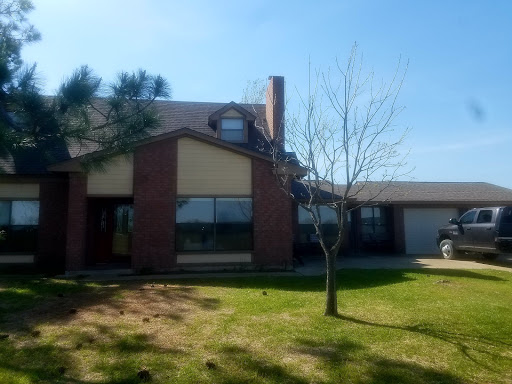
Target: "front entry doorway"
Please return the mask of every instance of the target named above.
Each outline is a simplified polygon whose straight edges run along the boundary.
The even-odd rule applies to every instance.
[[[88,263],[91,267],[102,268],[130,268],[131,264],[131,256],[133,225],[133,199],[94,198],[89,200],[88,225]]]

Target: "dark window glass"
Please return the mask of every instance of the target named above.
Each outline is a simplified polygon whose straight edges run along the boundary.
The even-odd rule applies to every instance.
[[[505,207],[502,212],[501,217],[501,223],[504,224],[512,224],[512,208],[508,207]]]
[[[0,239],[0,252],[33,252],[37,250],[37,235],[39,216],[39,201],[0,201],[0,229],[2,232]]]
[[[13,201],[11,209],[11,225],[38,225],[39,213],[39,201]]]
[[[11,226],[4,228],[5,232],[5,240],[0,242],[0,252],[35,252],[37,249],[37,226]]]
[[[321,219],[323,224],[337,224],[337,218],[336,211],[326,206],[320,206],[319,208]],[[299,207],[299,224],[313,224],[313,222],[310,214],[307,210],[300,206]],[[313,207],[314,210],[317,209]]]
[[[178,251],[215,251],[238,250],[252,250],[252,199],[248,198],[185,198],[177,200],[176,227],[176,247]]]
[[[314,243],[319,241],[310,213],[305,209],[299,205],[298,213],[299,227],[299,243]],[[322,226],[324,234],[324,239],[327,244],[334,244],[337,238],[338,234],[337,216],[334,210],[326,206],[320,206],[319,208],[322,221]],[[348,212],[348,225],[350,225],[350,220],[351,212]]]
[[[230,141],[239,142],[244,140],[244,123],[243,119],[221,119],[222,128],[221,135],[221,139],[226,141]]]
[[[248,198],[216,198],[216,237],[215,248],[217,251],[226,250],[248,250],[252,249],[252,199]]]
[[[384,243],[390,240],[391,236],[387,218],[386,207],[361,207],[361,234],[363,243],[374,244],[379,244]]]
[[[460,221],[461,224],[469,224],[473,223],[476,213],[476,211],[469,211],[461,217],[459,221]]]
[[[112,246],[112,253],[119,255],[130,255],[132,246],[133,218],[133,204],[121,204],[115,206],[114,215],[114,230]]]
[[[481,210],[477,218],[477,223],[491,223],[492,221],[493,211],[491,210]]]
[[[11,201],[0,201],[0,225],[2,226],[11,224],[10,223]]]
[[[374,224],[373,207],[362,207],[361,210],[362,235],[369,234],[373,234],[374,232]]]
[[[213,223],[214,219],[214,198],[185,198],[177,200],[177,204],[176,223]]]
[[[176,249],[179,251],[214,251],[214,198],[187,198],[177,200],[176,223]]]
[[[114,216],[114,228],[116,233],[129,233],[133,232],[133,204],[122,204],[115,207]]]

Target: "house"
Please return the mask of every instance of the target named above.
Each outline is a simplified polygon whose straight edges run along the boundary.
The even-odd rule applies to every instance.
[[[272,76],[269,80],[267,104],[253,105],[190,102],[158,101],[157,108],[162,124],[150,137],[136,143],[132,154],[112,158],[102,172],[86,171],[81,164],[84,158],[102,154],[84,145],[69,145],[64,148],[51,148],[53,163],[47,166],[34,155],[4,158],[0,165],[4,170],[0,185],[0,216],[6,239],[0,243],[0,264],[18,263],[35,264],[41,267],[57,267],[71,273],[100,268],[110,268],[158,272],[198,267],[217,268],[244,266],[251,268],[289,268],[292,264],[292,246],[293,242],[291,202],[275,181],[276,175],[272,158],[268,153],[269,141],[284,148],[284,77]]]
[[[344,251],[356,255],[384,253],[419,255],[439,254],[435,240],[439,226],[448,224],[449,218],[458,218],[466,211],[475,207],[512,205],[512,190],[488,183],[472,182],[403,182],[395,181],[391,183],[375,182],[355,185],[353,189],[360,192],[350,201],[349,228],[344,246]],[[316,237],[309,214],[298,206],[296,215],[297,219],[295,226],[297,251],[311,252],[315,249]],[[335,234],[335,213],[326,207],[322,212],[327,234]],[[293,187],[296,195],[302,193],[300,183],[296,181]],[[340,185],[336,188],[341,195],[346,186]]]
[[[77,143],[69,145],[55,139],[43,153],[27,150],[22,153],[13,153],[0,158],[0,229],[4,231],[0,244],[0,265],[36,266],[42,269],[56,269],[75,274],[96,269],[112,269],[139,272],[162,272],[188,269],[265,268],[286,269],[292,267],[294,250],[317,244],[308,216],[279,188],[275,178],[281,174],[304,175],[304,169],[294,164],[276,168],[269,151],[273,146],[284,152],[284,77],[272,76],[269,80],[266,104],[253,105],[168,101],[159,101],[156,105],[162,125],[148,137],[136,143],[131,154],[113,157],[102,172],[89,171],[81,165],[85,159],[103,154],[97,148]],[[385,251],[403,253],[436,253],[433,231],[463,210],[474,206],[512,204],[512,191],[485,183],[396,183],[377,198],[351,212],[347,249],[354,251]],[[366,202],[370,188],[366,188],[353,203],[355,207]]]

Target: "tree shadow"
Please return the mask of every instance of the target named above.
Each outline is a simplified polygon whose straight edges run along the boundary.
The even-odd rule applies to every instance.
[[[2,279],[0,283],[0,320],[7,314],[27,308],[36,305],[44,300],[57,297],[57,295],[70,295],[90,289],[87,285],[64,280],[56,280],[40,277],[21,277],[17,276],[12,278],[7,277]]]
[[[2,313],[0,320],[0,333],[9,336],[0,340],[0,382],[7,380],[3,375],[10,377],[24,377],[26,382],[77,383],[95,382],[102,383],[140,383],[137,373],[146,357],[150,359],[166,359],[168,369],[174,369],[171,357],[187,354],[174,341],[165,339],[158,335],[158,331],[177,322],[183,322],[190,316],[200,315],[205,311],[216,311],[221,304],[220,299],[202,294],[197,288],[192,287],[140,282],[132,282],[120,284],[91,284],[80,281],[17,279],[0,282],[0,305]],[[89,369],[97,375],[95,379],[81,381],[75,378],[80,376],[74,369],[76,360],[85,356],[89,361]],[[116,358],[108,359],[109,355]]]
[[[211,372],[212,382],[226,384],[259,383],[307,384],[311,382],[297,373],[293,372],[285,367],[262,357],[256,356],[246,348],[235,346],[227,346],[221,349],[220,358],[221,362],[217,368]]]
[[[452,374],[431,368],[424,367],[416,363],[393,360],[367,354],[363,346],[352,342],[328,341],[323,342],[307,339],[300,339],[296,342],[300,345],[295,349],[301,353],[320,359],[326,371],[331,373],[330,377],[326,379],[325,383],[352,382],[349,378],[351,370],[350,364],[358,366],[356,374],[358,383],[375,384],[379,383],[416,384],[439,383],[454,384],[462,384],[464,381]]]
[[[430,275],[467,278],[480,280],[497,281],[507,281],[503,278],[482,273],[466,270],[461,270],[445,269],[443,270],[431,269],[344,269],[337,271],[337,279],[338,289],[345,290],[353,290],[379,287],[403,283],[415,280],[412,274]],[[270,289],[298,292],[321,292],[325,291],[325,276],[280,276],[278,277],[268,276],[231,277],[211,279],[202,278],[181,280],[186,284],[202,286],[245,289],[259,289],[263,290]]]
[[[362,345],[349,341],[328,341],[320,342],[316,340],[299,339],[290,351],[295,354],[309,356],[317,362],[318,377],[314,379],[308,378],[301,371],[282,364],[277,364],[259,356],[254,355],[249,349],[237,346],[227,346],[222,349],[219,358],[221,362],[215,371],[211,374],[212,382],[226,384],[248,383],[329,384],[348,382],[355,382],[363,384],[393,383],[402,384],[461,384],[465,381],[452,374],[410,362],[396,361],[375,356],[368,355]]]
[[[164,349],[156,347],[147,335],[135,334],[123,337],[112,330],[111,337],[119,341],[109,344],[97,345],[99,341],[91,340],[80,347],[84,352],[84,356],[90,357],[93,348],[102,349],[108,349],[115,355],[115,359],[97,359],[88,371],[88,375],[101,374],[105,379],[77,379],[73,371],[76,361],[72,354],[74,347],[66,347],[58,343],[40,343],[36,341],[24,342],[21,346],[12,340],[4,340],[0,342],[0,382],[2,378],[13,377],[21,382],[40,383],[73,383],[80,384],[93,383],[106,384],[129,383],[140,383],[137,373],[140,368],[139,360],[144,361],[141,357],[134,360],[134,356],[139,356],[143,352],[151,351],[154,359],[160,359],[165,358],[169,361],[169,356],[183,354],[182,350]],[[168,364],[169,369],[176,369],[172,364]]]
[[[461,384],[466,383],[466,381],[452,374],[431,368],[427,368],[418,364],[388,359],[374,358],[369,360],[370,365],[369,374],[370,377],[365,382],[369,384],[387,384],[391,383],[396,384]]]
[[[506,279],[496,276],[489,275],[479,272],[469,270],[447,269],[423,269],[419,270],[415,269],[413,270],[409,270],[408,272],[420,274],[425,275],[429,275],[445,277],[451,277],[466,278],[480,280],[502,282],[507,281]]]
[[[405,326],[401,326],[371,322],[340,314],[337,317],[342,320],[360,325],[411,332],[437,339],[454,346],[462,353],[462,355],[475,364],[491,372],[495,372],[494,368],[483,362],[478,360],[474,355],[478,353],[489,356],[494,360],[499,359],[505,359],[512,360],[512,358],[504,356],[495,350],[496,344],[508,349],[512,348],[512,344],[499,339],[495,339],[479,335],[473,334],[469,335],[461,333],[441,330],[427,324],[418,324]]]
[[[54,324],[66,324],[75,320],[82,313],[86,312],[93,315],[118,317],[121,313],[127,316],[152,319],[157,318],[182,321],[191,308],[196,307],[206,311],[216,310],[221,304],[218,298],[205,296],[199,293],[198,289],[191,286],[175,286],[168,284],[160,284],[141,282],[124,282],[120,284],[94,284],[77,281],[31,279],[21,280],[17,279],[0,285],[0,318],[4,331],[18,331],[27,332],[35,328],[39,323],[50,322]],[[145,301],[148,305],[142,305]]]
[[[292,351],[305,355],[307,355],[324,360],[330,364],[337,366],[341,364],[344,364],[348,361],[353,360],[350,354],[363,349],[363,346],[354,342],[348,341],[337,341],[335,340],[327,342],[321,342],[317,340],[302,338],[297,340],[298,346],[293,348]]]

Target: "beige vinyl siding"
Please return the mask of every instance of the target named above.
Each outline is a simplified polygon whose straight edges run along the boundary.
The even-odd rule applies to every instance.
[[[34,255],[0,255],[0,264],[27,264],[34,263]]]
[[[97,171],[89,173],[87,183],[87,191],[88,195],[128,196],[133,195],[133,156],[117,156],[106,167],[105,172],[99,172]]]
[[[39,199],[39,184],[35,183],[0,183],[0,198],[7,198],[12,200],[17,199]]]
[[[225,113],[221,115],[221,117],[234,118],[240,118],[244,116],[237,111],[233,109],[231,109],[225,112]]]
[[[190,138],[180,138],[178,142],[178,168],[177,172],[178,182],[177,190],[179,195],[184,196],[252,196],[251,158]]]
[[[189,254],[177,255],[177,264],[196,264],[219,263],[250,263],[252,260],[250,253],[230,254],[220,254],[216,253],[214,254]]]

